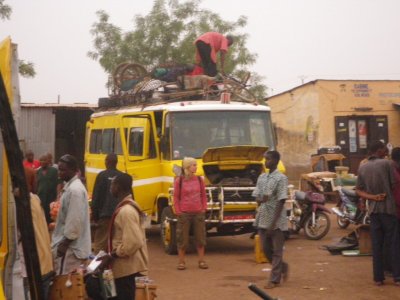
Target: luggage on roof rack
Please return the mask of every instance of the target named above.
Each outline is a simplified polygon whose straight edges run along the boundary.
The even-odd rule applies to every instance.
[[[109,98],[100,98],[98,105],[101,108],[117,107],[131,105],[147,105],[151,104],[187,100],[193,101],[198,100],[218,100],[224,103],[231,101],[236,101],[254,103],[258,103],[257,99],[248,88],[247,83],[250,75],[249,73],[242,82],[230,76],[210,77],[204,74],[194,75],[191,74],[198,74],[198,70],[192,65],[179,65],[170,63],[159,66],[148,72],[144,66],[134,63],[122,63],[116,69],[113,75],[113,82],[114,86],[111,94]]]

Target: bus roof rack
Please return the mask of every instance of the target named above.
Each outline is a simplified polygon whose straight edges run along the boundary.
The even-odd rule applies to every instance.
[[[219,75],[215,77],[211,77],[202,74],[192,75],[197,67],[193,65],[180,65],[173,63],[169,63],[158,66],[149,72],[141,64],[126,62],[118,65],[113,75],[113,87],[111,92],[109,98],[100,98],[98,104],[99,108],[106,108],[138,105],[142,105],[146,106],[155,104],[177,102],[185,100],[195,101],[198,100],[213,100],[228,103],[232,101],[255,103],[259,104],[259,101],[249,89],[247,83],[250,77],[250,73],[247,73],[244,79],[238,80],[230,76]]]

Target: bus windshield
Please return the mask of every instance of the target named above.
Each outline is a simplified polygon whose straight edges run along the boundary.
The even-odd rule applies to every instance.
[[[171,140],[172,144],[172,155],[173,159],[181,159],[186,156],[197,158],[201,158],[204,151],[209,148],[227,146],[243,145],[266,146],[270,149],[274,149],[274,142],[272,126],[270,116],[270,112],[266,111],[196,111],[194,112],[175,112],[170,115]]]

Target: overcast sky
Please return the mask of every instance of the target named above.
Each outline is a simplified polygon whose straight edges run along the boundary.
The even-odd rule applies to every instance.
[[[399,20],[400,0],[251,0],[247,1],[231,0],[204,0],[200,6],[218,12],[225,20],[234,21],[242,14],[248,17],[248,25],[240,31],[249,34],[248,47],[250,52],[258,54],[257,62],[251,69],[265,77],[264,82],[269,88],[269,95],[276,94],[315,79],[400,79],[400,24]],[[103,9],[111,16],[111,23],[121,27],[124,31],[132,29],[134,15],[139,14],[146,15],[150,10],[154,1],[122,0],[80,0],[38,0],[32,1],[4,0],[13,10],[10,20],[0,22],[0,40],[10,35],[13,42],[18,44],[19,58],[34,62],[37,75],[34,79],[20,79],[22,102],[47,103],[56,103],[59,94],[61,103],[75,103],[80,102],[97,103],[97,98],[107,96],[105,85],[107,78],[99,63],[87,57],[87,52],[92,49],[92,38],[89,32],[92,24],[97,21],[95,11]]]

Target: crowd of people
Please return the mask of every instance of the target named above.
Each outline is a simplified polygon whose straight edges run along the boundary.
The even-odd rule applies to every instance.
[[[79,169],[77,160],[74,156],[67,154],[59,158],[58,163],[54,164],[52,153],[46,153],[35,159],[33,150],[26,150],[23,163],[27,185],[30,193],[32,216],[39,259],[42,263],[41,268],[45,299],[48,298],[50,282],[55,275],[69,274],[83,268],[91,254],[95,255],[104,251],[99,269],[111,268],[115,281],[117,299],[135,299],[135,277],[146,274],[148,261],[144,223],[144,216],[138,204],[134,201],[132,187],[132,177],[117,170],[117,155],[108,153],[105,160],[105,170],[99,173],[96,178],[92,198],[92,204],[89,208],[88,194]],[[185,252],[189,242],[189,227],[193,226],[199,259],[198,266],[202,269],[209,268],[204,259],[206,238],[205,215],[207,204],[204,179],[195,175],[197,170],[196,159],[186,157],[183,162],[183,175],[178,177],[174,185],[176,192],[174,198],[174,206],[178,219],[177,231],[179,260],[178,270],[185,270]],[[225,54],[233,42],[233,37],[215,32],[207,32],[196,39],[194,43],[196,48],[196,62],[204,68],[204,74],[211,76],[217,75],[217,53],[220,53],[220,71],[224,73]],[[95,300],[105,298],[101,292],[97,285],[91,289],[87,289],[89,296]],[[21,261],[23,266],[22,246],[19,245]],[[25,289],[25,298],[29,298],[27,283]],[[21,273],[26,277],[26,272]]]
[[[31,201],[32,220],[34,227],[35,237],[41,269],[44,297],[48,300],[50,283],[56,275],[64,275],[79,271],[85,268],[91,255],[102,250],[107,254],[101,257],[101,262],[96,272],[101,272],[106,269],[111,269],[114,277],[117,297],[114,299],[135,299],[136,276],[143,276],[147,274],[148,257],[144,227],[144,215],[133,197],[131,176],[116,170],[117,158],[116,154],[108,154],[105,160],[106,170],[99,174],[94,187],[92,220],[91,218],[87,190],[81,179],[77,160],[74,156],[67,154],[60,157],[57,164],[53,166],[51,154],[42,155],[38,161],[34,159],[34,153],[29,150],[26,154],[23,163]],[[59,208],[54,228],[48,226],[51,222],[50,205],[54,202],[59,202]],[[105,299],[102,288],[87,290],[93,300]],[[24,277],[25,287],[25,297],[29,300],[27,281]],[[95,229],[92,249],[91,223]],[[21,245],[19,245],[21,264],[24,265]],[[22,270],[22,275],[26,278],[26,272]]]
[[[51,156],[47,154],[41,156],[38,162],[34,160],[33,152],[28,150],[24,164],[27,180],[31,194],[32,213],[39,256],[44,263],[42,267],[43,285],[47,293],[52,274],[70,274],[85,265],[89,256],[104,250],[99,269],[111,268],[114,274],[117,299],[134,299],[136,277],[147,274],[148,257],[144,227],[145,217],[139,206],[134,200],[132,189],[132,176],[117,170],[118,157],[114,154],[108,154],[105,159],[105,170],[99,173],[95,181],[90,215],[87,191],[79,176],[77,159],[71,155],[66,154],[60,158],[57,165],[53,165]],[[370,143],[370,156],[359,168],[356,187],[356,191],[360,198],[369,201],[370,226],[373,257],[373,278],[376,285],[382,286],[388,273],[392,276],[395,284],[400,286],[400,204],[400,147],[393,148],[390,157],[386,145],[380,141]],[[277,169],[281,154],[276,151],[268,151],[264,154],[265,166],[269,171],[260,175],[252,195],[259,204],[254,224],[258,232],[265,255],[272,265],[270,276],[265,286],[266,289],[275,288],[288,279],[289,265],[283,258],[285,238],[284,233],[288,226],[284,204],[288,197],[288,178]],[[186,270],[185,255],[189,242],[189,233],[192,227],[198,256],[198,268],[203,269],[210,268],[205,260],[207,199],[204,178],[196,175],[197,169],[196,159],[186,156],[182,161],[182,173],[177,175],[174,183],[173,208],[178,220],[176,229],[178,258],[177,270]],[[60,207],[55,226],[50,238],[46,227],[49,223],[48,205],[53,201],[59,201]],[[93,300],[104,299],[100,289],[92,289],[89,294]],[[49,253],[52,253],[53,260],[49,260]]]

